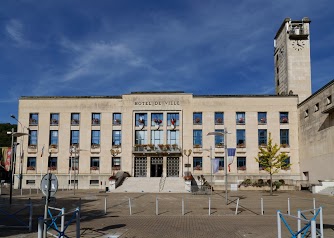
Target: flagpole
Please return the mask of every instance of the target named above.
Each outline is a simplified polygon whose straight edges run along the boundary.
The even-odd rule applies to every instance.
[[[225,148],[224,155],[225,153],[224,161],[224,165],[225,181],[225,188],[226,202],[226,206],[228,203],[228,188],[227,190],[228,185],[228,181],[227,176],[228,176],[227,171],[227,156],[228,158],[227,149],[227,129],[225,126],[224,131],[224,150]]]

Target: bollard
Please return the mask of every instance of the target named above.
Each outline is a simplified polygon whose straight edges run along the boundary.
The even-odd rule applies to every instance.
[[[322,207],[318,208],[320,209],[320,215],[319,213],[320,219],[320,228],[321,236],[319,237],[324,238],[324,234],[323,231],[324,233],[323,228],[323,214]]]
[[[65,214],[64,216],[65,212],[65,208],[62,208],[61,211],[62,214],[61,219],[61,232],[64,232],[65,218]]]
[[[314,214],[316,210],[316,205],[315,198],[313,198],[313,204]]]
[[[31,186],[29,189],[29,193],[31,196]]]
[[[79,208],[77,208],[76,217],[76,238],[80,238],[80,212]]]
[[[107,199],[105,196],[104,207],[104,215],[108,214],[107,213]]]
[[[298,209],[297,214],[298,218],[297,225],[298,233],[301,229],[301,219],[300,221],[301,217],[301,211],[299,210]],[[301,238],[301,234],[299,233],[297,237],[297,238]]]
[[[236,210],[235,211],[235,215],[239,214],[238,213],[239,199],[238,197],[237,201]]]
[[[278,238],[282,238],[281,229],[281,223],[280,216],[280,212],[278,209],[277,214],[277,224],[278,234]]]
[[[132,211],[131,202],[131,198],[129,198],[129,209],[130,215],[132,215]]]
[[[158,197],[156,195],[156,215],[159,215],[158,208]]]
[[[290,214],[290,198],[288,198],[288,211],[287,212],[289,216]]]
[[[30,197],[29,200],[29,232],[33,231],[32,230],[32,222],[33,212],[33,208],[32,203]]]
[[[44,219],[41,217],[39,217],[38,220],[38,238],[43,238],[43,231]]]
[[[182,196],[182,216],[185,214],[184,209],[184,198]]]
[[[40,193],[37,191],[40,189],[36,188],[36,194]]]
[[[316,221],[313,219],[311,219],[311,238],[316,238],[317,236],[316,225]]]
[[[211,214],[211,197],[209,197],[209,210],[208,208],[209,212],[209,217]]]
[[[263,202],[263,198],[261,198],[261,215],[264,215],[264,209]]]

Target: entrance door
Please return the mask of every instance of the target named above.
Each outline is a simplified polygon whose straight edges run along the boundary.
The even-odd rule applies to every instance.
[[[163,173],[163,158],[159,158],[153,157],[155,158],[151,158],[151,177],[161,177],[161,176]]]

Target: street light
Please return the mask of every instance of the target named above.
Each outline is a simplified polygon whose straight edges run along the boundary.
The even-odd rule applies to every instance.
[[[19,176],[19,181],[18,188],[21,189],[22,189],[22,178],[23,176],[22,177],[23,164],[22,166],[24,153],[23,147],[24,145],[24,136],[22,140],[21,139],[20,153]],[[22,123],[14,116],[16,115],[11,114],[10,117],[17,121],[20,124],[21,128],[21,132],[24,132],[24,128],[26,128],[29,133],[29,130],[31,130],[27,127],[22,125]]]
[[[191,149],[188,150],[188,152],[185,148],[183,152],[184,152],[184,155],[186,155],[188,159],[187,164],[187,172],[189,172],[189,165],[190,167],[189,160],[189,156],[191,155],[192,151]]]
[[[227,176],[228,178],[227,169],[227,134],[229,134],[226,127],[224,128],[224,132],[210,132],[206,135],[209,136],[209,135],[220,136],[224,136],[224,164],[225,182],[225,188],[226,200],[226,204],[228,204],[228,191],[227,187],[228,185],[228,181]],[[212,171],[212,168],[211,169]]]
[[[27,133],[15,132],[14,133],[14,128],[11,128],[13,129],[9,132],[6,133],[9,135],[11,135],[11,154],[10,169],[9,173],[10,173],[10,205],[12,202],[12,195],[13,177],[13,170],[14,152],[14,137],[20,137],[25,135],[29,135]]]

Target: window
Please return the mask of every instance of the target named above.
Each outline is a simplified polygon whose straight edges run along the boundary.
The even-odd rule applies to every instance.
[[[79,170],[79,157],[73,158],[75,157],[70,157],[69,160],[69,169],[72,170]]]
[[[57,126],[59,123],[59,113],[51,113],[50,116],[50,125],[53,126]]]
[[[219,170],[224,170],[224,157],[217,157],[214,159],[219,159]]]
[[[179,126],[179,113],[167,113],[167,126],[172,126],[170,125]]]
[[[121,158],[119,157],[113,157],[112,160],[112,170],[120,170],[121,168]]]
[[[304,117],[308,117],[309,115],[308,109],[304,111]]]
[[[35,184],[35,180],[26,180],[26,184],[31,184],[31,185]]]
[[[50,133],[49,144],[51,147],[52,148],[57,148],[58,142],[58,130],[51,130]]]
[[[245,112],[237,112],[236,115],[236,123],[239,124],[245,124]]]
[[[215,125],[223,125],[224,123],[224,113],[222,112],[215,112]]]
[[[50,157],[48,161],[48,169],[51,170],[57,170],[57,157]]]
[[[237,170],[246,170],[246,157],[237,157]]]
[[[33,126],[34,125],[38,125],[38,113],[30,113],[29,120],[29,125]]]
[[[119,130],[113,130],[112,133],[112,145],[115,146],[121,146],[121,136],[122,132]]]
[[[79,130],[71,130],[71,137],[70,139],[71,145],[79,145]]]
[[[159,144],[163,144],[163,131],[156,130],[152,130],[151,133],[151,144],[158,146]]]
[[[113,125],[121,125],[122,122],[121,113],[113,113]]]
[[[92,113],[92,125],[100,125],[101,115],[100,113]]]
[[[99,184],[99,180],[90,180],[90,185],[94,186],[98,186]]]
[[[267,144],[267,130],[265,129],[259,129],[258,132],[258,145],[261,146],[266,146]]]
[[[289,145],[289,129],[280,129],[280,143],[282,147],[288,147]]]
[[[147,126],[147,114],[145,113],[136,113],[135,116],[135,121],[136,119],[135,124],[137,126]]]
[[[280,123],[288,123],[289,121],[288,112],[280,112]]]
[[[179,145],[179,131],[175,130],[168,130],[167,133],[167,144],[175,145]]]
[[[258,112],[258,124],[266,124],[267,122],[267,112]]]
[[[28,157],[27,160],[27,170],[36,170],[36,157]]]
[[[201,148],[202,146],[202,130],[193,130],[193,144],[194,148]]]
[[[194,157],[193,160],[193,169],[196,170],[202,170],[202,157]]]
[[[162,125],[163,119],[163,114],[161,113],[152,113],[151,116],[151,125],[154,126],[158,126]]]
[[[223,148],[224,146],[224,134],[223,136],[224,130],[218,129],[216,129],[215,132],[222,133],[222,135],[215,135],[215,147],[218,148]]]
[[[147,144],[147,131],[138,131],[138,129],[135,133],[135,144],[139,145],[143,145]]]
[[[71,125],[79,125],[80,123],[80,114],[78,113],[71,113]]]
[[[314,112],[320,111],[319,110],[319,103],[318,103],[316,104],[315,104],[314,108]]]
[[[100,131],[98,130],[92,130],[91,133],[91,145],[94,146],[100,145]]]
[[[193,115],[193,124],[196,125],[201,125],[202,123],[202,113],[200,112],[194,112]]]
[[[38,137],[37,134],[37,130],[29,130],[29,146],[37,146],[37,141]]]
[[[289,170],[290,168],[290,157],[289,157],[285,160],[284,161],[284,165],[280,168],[283,170]]]
[[[99,170],[99,157],[91,157],[90,166],[91,170]]]
[[[237,147],[240,148],[246,147],[245,134],[245,129],[237,129],[236,136],[237,134]]]
[[[328,105],[332,103],[332,96],[328,96],[326,100],[326,104]]]

